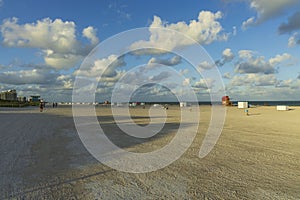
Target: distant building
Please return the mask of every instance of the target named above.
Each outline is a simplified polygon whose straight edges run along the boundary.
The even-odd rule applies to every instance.
[[[20,96],[16,98],[18,99],[17,100],[20,102],[26,102],[26,97]]]
[[[17,101],[17,94],[16,90],[13,89],[13,90],[4,91],[0,93],[0,99],[2,100],[13,101]]]
[[[31,102],[39,102],[40,100],[40,96],[30,96],[28,100]]]

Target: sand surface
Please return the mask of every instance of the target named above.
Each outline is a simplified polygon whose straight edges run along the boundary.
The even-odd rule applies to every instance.
[[[193,143],[182,157],[167,167],[150,173],[136,174],[120,172],[100,163],[89,154],[83,145],[76,131],[70,107],[47,108],[42,114],[37,108],[18,108],[14,109],[0,108],[0,199],[300,199],[300,107],[294,107],[289,111],[276,111],[275,107],[258,107],[249,109],[250,116],[246,116],[243,110],[233,107],[228,108],[225,125],[222,134],[213,150],[203,159],[198,158],[198,154],[210,120],[210,106],[200,106],[201,116],[199,131]],[[117,145],[129,151],[138,152],[149,152],[164,146],[173,138],[179,125],[179,107],[172,106],[167,110],[168,118],[166,124],[160,133],[150,139],[140,139],[132,138],[124,134],[115,124],[109,108],[100,107],[96,109],[101,126],[109,138]],[[149,122],[148,109],[132,108],[131,113],[135,122],[143,126]]]

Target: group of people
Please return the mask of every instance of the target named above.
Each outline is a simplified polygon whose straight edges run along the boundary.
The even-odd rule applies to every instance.
[[[43,111],[45,107],[45,102],[42,100],[41,100],[39,105],[40,111],[40,112],[44,112]],[[54,102],[53,101],[52,107],[55,108],[58,106],[58,103]]]

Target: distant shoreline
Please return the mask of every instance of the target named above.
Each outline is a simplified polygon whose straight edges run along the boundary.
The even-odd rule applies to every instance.
[[[247,101],[250,106],[275,106],[279,105],[296,106],[300,106],[300,101]],[[14,108],[31,107],[31,106],[35,107],[39,104],[33,105],[29,103],[9,102],[0,102],[0,108],[3,107]],[[166,104],[171,105],[178,105],[181,103],[177,102],[143,102],[147,105],[159,104],[164,105]],[[213,102],[213,103],[209,101],[200,101],[199,103],[198,101],[198,105],[213,105],[211,104],[217,105],[221,105],[221,102]],[[72,104],[70,103],[65,102],[61,102],[60,101],[59,106],[72,106]],[[90,105],[93,103],[74,103],[74,105]],[[232,101],[233,107],[237,105],[238,101]],[[48,103],[47,102],[46,107],[52,107],[52,103]],[[96,106],[100,106],[104,104],[100,102],[100,103],[93,104]],[[125,107],[125,105],[127,103],[123,103]],[[192,103],[190,104],[194,104],[196,103]],[[107,104],[107,106],[109,105],[111,104]]]

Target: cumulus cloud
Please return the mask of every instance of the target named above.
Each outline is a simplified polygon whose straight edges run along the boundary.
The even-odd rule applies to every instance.
[[[242,23],[242,30],[245,30],[249,27],[255,24],[255,17],[250,17],[252,18],[249,18],[245,21]]]
[[[222,55],[225,61],[229,62],[233,60],[234,56],[234,55],[231,50],[231,49],[228,48],[226,49],[222,52]]]
[[[208,70],[213,68],[214,66],[215,68],[215,64],[213,63],[211,63],[207,61],[205,61],[201,62],[198,66],[200,69],[201,70]]]
[[[1,31],[4,45],[11,47],[31,47],[44,49],[49,48],[53,50],[58,53],[70,53],[78,45],[75,34],[75,23],[68,21],[64,22],[60,19],[52,20],[48,18],[42,20],[38,20],[37,23],[19,25],[17,17],[10,19],[6,19],[1,26]]]
[[[0,28],[3,40],[3,44],[9,47],[19,47],[36,48],[41,49],[44,54],[45,63],[55,68],[59,69],[73,66],[75,59],[77,62],[90,51],[92,47],[84,44],[77,39],[76,34],[76,26],[74,22],[70,21],[63,21],[60,19],[51,20],[50,18],[39,20],[35,23],[18,24],[18,18],[11,18],[9,19],[5,19],[1,25]],[[91,40],[92,43],[96,42],[97,39],[95,35],[96,33],[92,27],[87,27],[83,32],[84,37],[86,37]],[[71,62],[68,60],[72,60]]]
[[[160,82],[171,77],[171,73],[167,71],[164,71],[162,72],[157,75],[150,77],[150,79],[151,81]]]
[[[267,62],[263,56],[259,56],[261,57],[253,58],[252,58],[248,60],[244,60],[237,63],[235,67],[235,72],[238,73],[244,74],[247,73],[259,73],[268,74],[272,74],[276,72],[275,68]]]
[[[158,84],[145,84],[137,89],[132,95],[131,100],[134,101],[143,101],[150,102],[161,101],[162,99],[166,101],[172,101],[177,100],[168,87]]]
[[[177,65],[181,63],[181,57],[179,56],[175,56],[170,59],[161,59],[153,57],[148,61],[148,64],[160,64],[169,66],[173,66]]]
[[[96,60],[92,66],[93,67],[76,70],[74,74],[76,75],[90,77],[100,77],[100,75],[104,78],[113,78],[120,75],[117,71],[117,67],[118,68],[125,65],[124,57],[119,57],[116,55],[111,55],[106,58],[104,58]]]
[[[241,62],[236,65],[235,72],[243,74],[246,73],[259,73],[270,74],[275,73],[275,70],[269,63],[265,62],[263,57],[259,57],[261,58],[257,58],[251,61]]]
[[[222,66],[229,62],[230,62],[234,59],[234,55],[231,50],[231,49],[228,48],[226,49],[222,52],[222,59],[216,61],[216,65],[218,66]]]
[[[201,79],[194,84],[193,86],[194,88],[203,89],[208,89],[212,88],[215,81],[216,80],[210,79],[212,78],[209,78],[205,79]]]
[[[190,85],[191,81],[191,78],[185,78],[182,83],[183,86],[187,86]]]
[[[277,55],[274,57],[269,59],[269,63],[273,66],[281,63],[287,60],[293,59],[291,58],[293,57],[289,54],[285,53],[281,55]]]
[[[226,79],[231,79],[232,77],[230,73],[229,72],[225,72],[222,77]]]
[[[291,60],[292,56],[286,53],[285,53],[281,55],[277,55],[274,57],[267,60],[262,56],[255,56],[255,52],[248,50],[240,50],[239,53],[240,60],[236,63],[235,68],[235,72],[237,73],[244,74],[251,73],[270,74],[274,74],[276,71],[276,66],[282,64],[287,60]]]
[[[189,69],[180,69],[179,72],[181,75],[185,75],[189,73]]]
[[[91,26],[88,26],[88,27],[84,29],[82,33],[84,37],[85,37],[90,40],[93,45],[97,45],[99,41],[98,37],[97,36],[97,30]]]
[[[253,74],[248,74],[241,76],[234,76],[230,82],[231,85],[234,86],[274,86],[277,84],[277,80],[274,74],[255,74],[251,73]]]
[[[240,50],[238,53],[240,58],[248,59],[252,58],[255,53],[254,51],[248,50]]]
[[[72,76],[73,75],[59,75],[56,79],[58,83],[59,81],[62,85],[64,89],[73,89],[73,85],[74,79]]]
[[[47,65],[51,66],[56,69],[60,69],[67,68],[74,66],[78,63],[79,60],[83,58],[83,56],[81,55],[69,53],[63,54],[59,53],[55,53],[53,50],[49,49],[41,51],[43,52],[44,60]]]
[[[283,87],[288,88],[286,87],[291,87],[294,81],[291,79],[287,79],[289,80],[282,80],[278,81],[278,84],[277,82],[276,87]]]
[[[33,69],[31,70],[9,71],[7,71],[0,73],[0,82],[6,84],[18,85],[27,84],[54,84],[58,73],[50,72],[47,70],[37,69]]]
[[[149,40],[150,41],[141,41],[135,42],[132,46],[132,48],[141,48],[145,46],[152,46],[156,48],[167,49],[172,50],[176,48],[184,46],[191,45],[191,40],[186,39],[178,40],[178,36],[176,33],[170,34],[171,33],[163,30],[168,29],[174,30],[180,32],[193,39],[201,44],[209,44],[215,41],[222,40],[227,40],[229,34],[222,33],[223,28],[218,20],[222,18],[222,14],[220,11],[215,13],[208,11],[201,11],[198,16],[198,20],[192,20],[188,23],[182,21],[175,23],[168,24],[163,22],[159,16],[155,16],[149,28],[151,34]],[[155,53],[160,53],[159,51]]]
[[[289,38],[288,43],[288,47],[293,47],[297,45],[298,44],[300,44],[300,37],[299,33],[295,33]]]
[[[299,94],[296,93],[299,93],[300,89],[299,91],[300,87],[300,79],[296,79],[298,80],[293,81],[293,83],[290,88],[296,90],[292,92],[294,93],[292,94],[296,94],[295,96],[296,98],[294,99],[298,99],[299,95]]]

